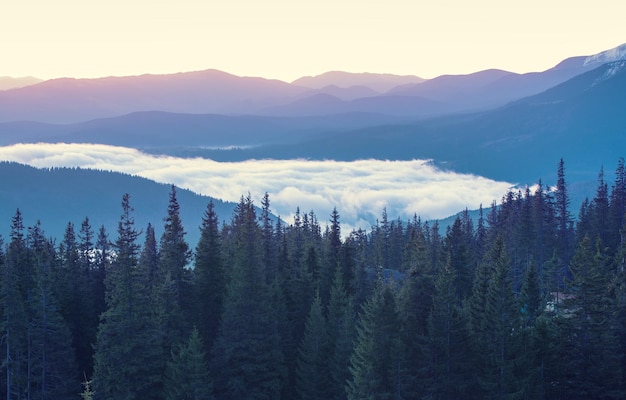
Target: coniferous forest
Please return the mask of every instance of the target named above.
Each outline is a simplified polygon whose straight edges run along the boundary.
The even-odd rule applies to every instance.
[[[504,194],[502,200],[474,218],[465,210],[447,230],[416,216],[410,220],[390,220],[385,210],[372,230],[341,231],[340,209],[325,217],[297,210],[292,222],[273,218],[268,194],[256,206],[250,195],[242,197],[233,216],[218,216],[209,202],[200,227],[184,227],[174,186],[170,192],[169,205],[163,212],[163,234],[156,238],[154,225],[135,226],[132,196],[123,195],[117,232],[108,232],[85,218],[78,226],[68,222],[63,239],[48,238],[41,223],[25,228],[19,209],[10,222],[11,232],[0,247],[1,398],[12,399],[218,399],[230,400],[493,399],[617,399],[626,397],[626,243],[625,239],[626,166],[620,158],[612,183],[600,172],[595,196],[579,205],[570,204],[563,160],[558,164],[556,185],[549,187],[540,182],[535,187]],[[186,243],[186,228],[202,231],[198,243]]]

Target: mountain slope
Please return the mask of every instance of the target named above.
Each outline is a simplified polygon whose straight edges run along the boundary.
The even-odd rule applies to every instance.
[[[91,225],[95,232],[104,225],[112,241],[117,234],[117,225],[121,211],[121,200],[124,193],[130,193],[137,230],[145,229],[148,222],[152,223],[157,233],[161,235],[163,228],[163,219],[166,215],[171,187],[142,178],[112,172],[65,168],[57,169],[39,169],[15,163],[0,162],[0,179],[3,183],[0,193],[0,233],[6,240],[10,229],[11,219],[19,207],[24,219],[25,226],[33,226],[39,219],[47,236],[61,240],[68,222],[73,222],[77,232],[84,217],[89,217]],[[186,239],[193,249],[199,238],[199,228],[210,198],[198,195],[187,190],[177,189],[177,196],[180,206],[181,218],[187,233]],[[220,220],[230,221],[235,204],[213,199]]]
[[[328,86],[336,86],[342,88],[348,88],[354,86],[364,86],[380,93],[386,92],[394,87],[411,83],[420,83],[425,81],[424,79],[416,76],[410,75],[405,76],[389,74],[363,73],[353,73],[338,71],[330,71],[319,75],[302,77],[292,82],[294,85],[306,87],[313,89],[321,89]]]
[[[145,75],[130,77],[113,77],[94,79],[77,79],[65,78],[46,81],[35,85],[0,92],[0,122],[25,120],[58,123],[69,123],[127,114],[138,111],[161,111],[195,113],[245,113],[278,100],[284,101],[285,97],[294,96],[307,90],[281,81],[247,77],[240,77],[216,70],[201,71],[166,75]]]
[[[564,157],[570,169],[570,176],[574,179],[595,177],[599,165],[614,165],[626,148],[626,114],[623,109],[626,102],[626,61],[607,64],[572,79],[547,91],[491,111],[465,115],[450,116],[411,123],[382,125],[359,129],[293,146],[270,146],[246,151],[249,157],[273,157],[286,158],[299,157],[347,159],[371,158],[388,159],[432,158],[441,166],[464,172],[468,172],[496,179],[532,183],[539,178],[553,176],[555,163],[560,157]]]
[[[241,147],[255,146],[263,144],[303,142],[316,136],[398,121],[398,118],[375,114],[346,114],[330,116],[295,117],[290,118],[255,116],[232,116],[209,114],[181,114],[153,111],[155,112],[139,112],[117,117],[93,120],[88,122],[62,125],[31,122],[10,122],[0,123],[0,145],[7,145],[16,143],[57,142],[96,143],[142,148],[183,147],[211,148],[236,146]]]

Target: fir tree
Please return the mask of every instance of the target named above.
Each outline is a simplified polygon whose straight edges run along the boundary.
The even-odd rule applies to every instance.
[[[115,258],[107,274],[106,281],[106,310],[102,315],[97,335],[93,383],[97,398],[110,399],[160,398],[162,391],[162,376],[164,362],[160,326],[154,315],[147,276],[138,266],[139,247],[137,240],[139,233],[135,228],[129,194],[124,194],[122,201],[123,212],[118,223],[118,236],[114,244]]]
[[[428,321],[428,352],[429,357],[424,357],[431,361],[429,366],[431,380],[422,394],[426,393],[433,399],[445,399],[476,398],[476,392],[472,386],[474,366],[469,356],[470,340],[466,319],[459,306],[457,287],[455,283],[455,273],[448,262],[444,267],[439,270],[436,278],[433,308]]]
[[[322,311],[321,299],[318,294],[314,299],[307,319],[304,334],[298,350],[297,367],[296,371],[297,381],[297,390],[302,400],[327,400],[329,397],[329,386],[328,363],[329,359],[328,336],[326,324]]]
[[[624,394],[620,391],[621,377],[619,359],[617,353],[617,337],[613,328],[613,313],[615,300],[608,288],[607,274],[604,270],[603,251],[599,241],[595,250],[590,239],[586,236],[578,246],[570,265],[572,280],[568,282],[568,296],[564,301],[559,320],[560,333],[561,377],[558,383],[561,394],[570,399],[597,398],[620,398]]]
[[[209,372],[205,357],[202,340],[197,329],[194,328],[187,342],[176,346],[175,350],[172,351],[171,360],[167,362],[167,366],[165,374],[164,392],[166,400],[210,400],[214,399],[212,382]]]
[[[374,295],[364,306],[358,326],[358,335],[355,348],[351,360],[351,376],[346,387],[348,400],[377,399],[403,399],[408,381],[403,365],[402,358],[403,353],[402,342],[399,337],[400,322],[397,312],[395,299],[390,287],[381,283]]]
[[[226,275],[222,252],[221,242],[218,223],[218,218],[212,201],[210,201],[203,217],[200,238],[196,248],[194,262],[194,279],[196,319],[197,327],[204,344],[209,351],[212,347],[219,327],[226,287]]]
[[[215,382],[216,398],[244,400],[250,399],[279,399],[285,373],[283,369],[283,355],[279,328],[282,317],[275,314],[271,288],[266,282],[260,242],[260,229],[258,225],[252,201],[249,196],[240,200],[233,219],[234,258],[219,331],[213,349],[213,358],[212,369],[215,374]]]
[[[329,358],[328,365],[330,381],[328,399],[335,400],[345,399],[345,385],[350,376],[349,366],[356,336],[356,319],[353,303],[343,284],[342,275],[338,268],[331,289],[328,310],[327,326],[329,345]]]

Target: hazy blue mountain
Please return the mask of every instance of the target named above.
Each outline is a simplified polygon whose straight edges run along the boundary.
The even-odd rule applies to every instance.
[[[398,118],[377,114],[360,113],[324,116],[290,118],[255,116],[230,116],[211,114],[182,114],[162,112],[138,112],[122,116],[95,120],[82,123],[70,124],[49,124],[33,122],[10,122],[0,123],[0,145],[6,145],[22,142],[52,142],[96,143],[143,148],[157,148],[169,147],[186,148],[193,147],[197,148],[244,147],[276,143],[296,143],[309,140],[320,135],[329,134],[386,123],[397,122]]]
[[[342,100],[347,101],[365,97],[371,97],[380,95],[380,93],[366,86],[360,85],[356,85],[348,87],[340,87],[336,85],[329,85],[318,89],[312,89],[298,96],[297,99],[305,99],[317,95],[330,95]]]
[[[420,83],[425,81],[425,79],[411,75],[405,75],[407,76],[388,74],[364,73],[354,73],[338,71],[330,71],[319,75],[302,77],[292,82],[294,85],[306,87],[314,89],[321,89],[333,85],[342,88],[348,88],[354,86],[364,86],[380,93],[386,92],[394,87],[411,83]]]
[[[419,96],[387,95],[373,96],[353,99],[349,101],[345,101],[332,95],[326,94],[317,94],[310,97],[300,99],[286,105],[268,108],[262,111],[265,114],[277,116],[299,116],[332,115],[351,113],[377,113],[390,116],[421,118],[449,113],[453,111],[450,105]]]
[[[389,92],[395,94],[420,96],[451,105],[451,111],[465,111],[486,109],[502,105],[514,100],[540,93],[583,73],[598,67],[605,63],[626,59],[626,44],[591,56],[581,56],[569,58],[561,62],[554,67],[542,72],[535,72],[519,74],[498,70],[487,70],[465,75],[447,75],[438,77],[419,84],[412,84],[400,86],[393,89]]]
[[[585,73],[537,95],[528,97],[500,108],[485,112],[436,118],[417,122],[374,126],[358,129],[296,145],[268,146],[248,150],[235,156],[244,157],[267,157],[290,158],[296,157],[329,158],[347,160],[364,158],[395,159],[425,158],[434,160],[441,166],[463,172],[469,172],[497,179],[521,182],[532,182],[542,177],[546,178],[554,174],[556,162],[563,156],[569,166],[570,178],[574,180],[595,176],[600,165],[613,166],[626,148],[626,114],[623,109],[626,102],[626,62],[614,62]]]
[[[101,225],[106,226],[110,239],[114,240],[117,234],[117,225],[121,212],[121,201],[124,193],[130,193],[137,229],[144,229],[150,221],[159,235],[162,233],[163,220],[166,215],[171,186],[154,182],[148,179],[112,172],[65,168],[57,169],[39,169],[15,163],[0,162],[0,179],[3,183],[0,193],[0,233],[6,242],[10,230],[11,220],[18,208],[23,213],[25,226],[33,226],[39,219],[48,237],[53,237],[60,241],[68,222],[74,223],[77,234],[84,218],[88,216],[93,229],[97,232]],[[187,233],[187,239],[193,249],[199,240],[201,222],[210,198],[198,195],[188,190],[178,189],[177,196],[180,206],[181,218]],[[230,221],[235,204],[213,199],[220,220]]]
[[[148,75],[91,79],[76,79],[68,78],[56,79],[25,87],[0,92],[0,121],[19,121],[23,120],[58,123],[69,123],[122,115],[138,111],[160,111],[194,113],[248,113],[260,107],[266,107],[279,99],[282,103],[285,97],[294,96],[307,90],[281,81],[250,77],[240,77],[216,70],[201,71],[164,75]]]
[[[161,75],[147,75],[90,79],[61,78],[46,81],[24,87],[0,91],[0,122],[30,121],[65,124],[119,116],[142,111],[155,111],[192,114],[261,115],[289,116],[318,115],[331,115],[348,112],[373,113],[419,118],[452,113],[482,110],[543,91],[572,77],[596,67],[602,63],[622,58],[626,53],[626,46],[622,46],[592,56],[569,59],[544,72],[519,74],[498,70],[487,70],[465,75],[449,75],[427,80],[414,76],[401,76],[385,74],[330,72],[314,77],[304,77],[291,83],[255,77],[242,77],[215,70],[210,70]]]

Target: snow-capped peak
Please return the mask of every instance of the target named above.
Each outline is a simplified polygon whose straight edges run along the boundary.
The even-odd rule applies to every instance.
[[[608,50],[602,52],[591,56],[586,57],[583,63],[584,66],[589,66],[605,64],[605,63],[623,60],[626,60],[626,42],[618,47]]]

